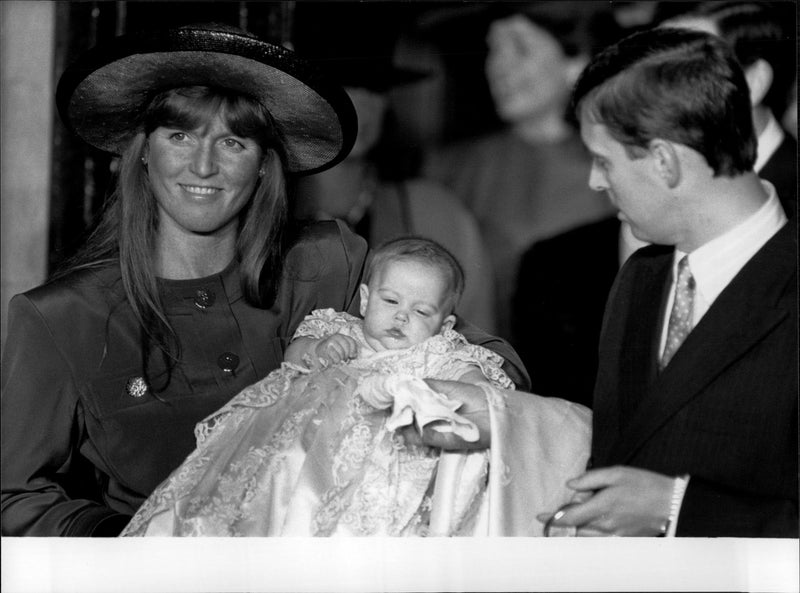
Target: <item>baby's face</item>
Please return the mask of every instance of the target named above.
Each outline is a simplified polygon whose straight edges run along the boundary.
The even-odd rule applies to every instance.
[[[361,313],[364,318],[364,332],[367,343],[377,351],[406,348],[419,343],[436,334],[444,327],[451,328],[455,322],[454,315],[447,315],[446,282],[439,271],[431,266],[416,261],[396,261],[388,263],[372,277],[369,286],[361,284]]]

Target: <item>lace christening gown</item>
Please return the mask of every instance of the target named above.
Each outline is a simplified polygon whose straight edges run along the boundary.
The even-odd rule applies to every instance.
[[[448,399],[432,392],[421,379],[428,378],[456,380],[468,371],[478,368],[486,379],[487,393],[502,408],[502,397],[487,389],[489,385],[513,390],[513,384],[501,369],[502,357],[486,349],[469,343],[459,334],[449,329],[409,349],[374,352],[365,341],[360,319],[328,309],[313,312],[298,328],[296,335],[318,338],[335,333],[345,333],[358,341],[362,351],[357,359],[312,371],[287,363],[242,392],[196,427],[197,448],[149,497],[126,528],[122,535],[290,536],[321,536],[472,535],[478,530],[486,491],[490,453],[486,451],[440,455],[439,449],[409,446],[391,429],[410,421],[412,407],[419,422],[421,415],[450,419],[455,431],[470,432],[471,423],[447,409]],[[436,478],[440,458],[446,459],[439,473],[447,479]]]

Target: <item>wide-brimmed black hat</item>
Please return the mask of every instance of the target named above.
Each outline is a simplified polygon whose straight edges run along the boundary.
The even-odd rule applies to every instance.
[[[351,102],[343,88],[314,65],[300,58],[290,50],[268,43],[238,29],[208,25],[197,25],[173,29],[141,32],[118,37],[108,44],[92,48],[66,69],[59,82],[56,97],[58,110],[64,122],[88,143],[102,150],[118,154],[139,129],[141,112],[156,94],[174,87],[201,85],[233,90],[260,101],[270,112],[283,137],[290,172],[308,174],[327,169],[340,161],[350,152],[357,133],[357,118]]]

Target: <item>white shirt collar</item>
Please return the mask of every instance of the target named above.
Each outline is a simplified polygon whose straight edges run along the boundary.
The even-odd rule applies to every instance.
[[[761,181],[768,194],[768,199],[756,212],[743,222],[703,245],[689,254],[689,266],[696,284],[694,322],[697,323],[717,297],[761,247],[786,223],[787,219],[772,183]],[[677,276],[677,263],[686,254],[676,249],[673,264],[673,279]]]
[[[754,166],[754,171],[759,172],[779,147],[784,138],[785,133],[771,112],[769,116],[766,126],[757,139],[757,157]]]

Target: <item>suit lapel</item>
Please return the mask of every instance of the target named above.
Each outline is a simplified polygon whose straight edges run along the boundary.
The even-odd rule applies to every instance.
[[[619,382],[621,431],[624,435],[628,421],[632,418],[641,400],[641,394],[646,391],[656,378],[658,345],[663,320],[661,312],[669,289],[672,254],[671,248],[668,253],[649,261],[647,267],[635,278],[630,288],[633,294],[629,310],[637,313],[631,316],[622,335],[622,348],[620,354],[620,373]]]
[[[622,462],[629,460],[649,437],[699,393],[724,370],[761,340],[789,314],[787,310],[777,307],[777,300],[793,276],[796,256],[788,230],[785,226],[742,270],[721,294],[691,333],[661,375],[653,381],[638,405],[630,418],[613,449],[611,457]],[[640,362],[649,365],[655,363],[657,350],[651,348],[651,360]]]

